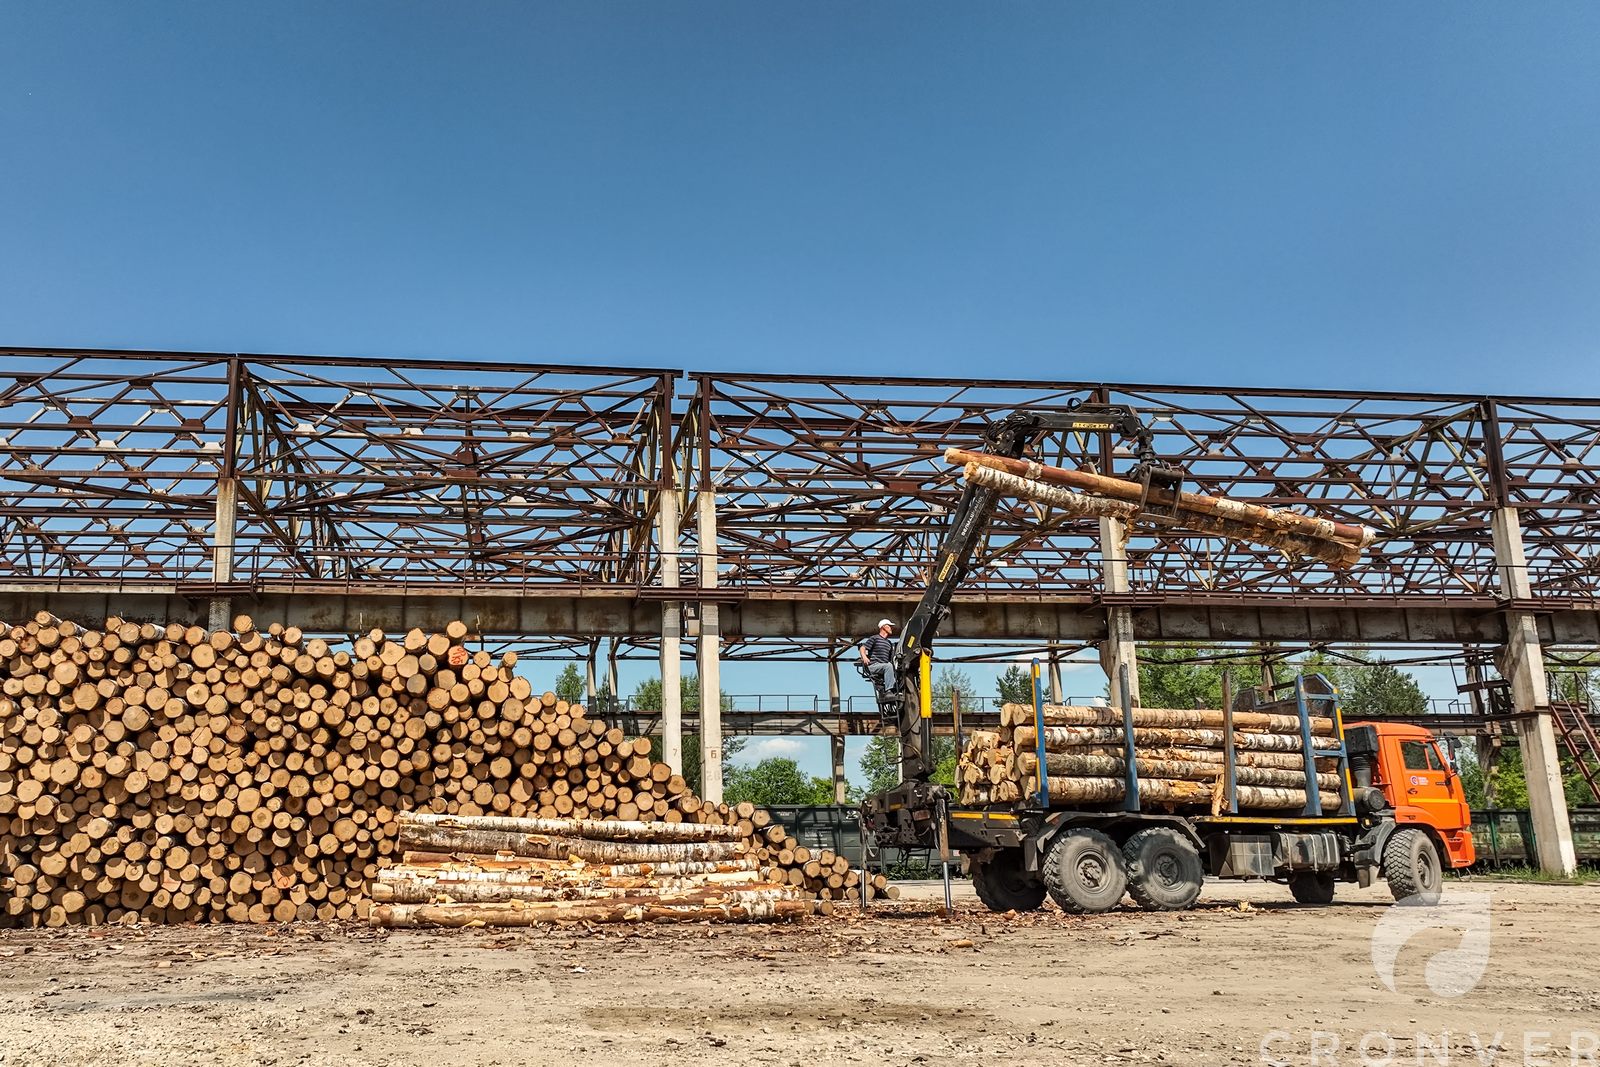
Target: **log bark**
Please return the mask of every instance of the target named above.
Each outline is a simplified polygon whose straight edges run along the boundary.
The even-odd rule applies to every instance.
[[[1049,797],[1053,804],[1098,804],[1123,800],[1126,794],[1125,784],[1121,778],[1048,778]],[[1140,806],[1162,804],[1183,807],[1198,806],[1210,809],[1220,794],[1214,795],[1213,783],[1154,779],[1141,779],[1139,784]],[[1240,810],[1297,810],[1304,808],[1306,796],[1303,790],[1257,786],[1240,786],[1237,791]],[[1325,811],[1336,810],[1341,802],[1337,792],[1323,791],[1318,794]],[[1038,793],[1037,778],[1023,780],[1022,788],[1029,797]]]
[[[1184,759],[1162,759],[1137,757],[1135,763],[1140,778],[1184,780],[1213,782],[1225,775],[1225,764]],[[1126,760],[1120,756],[1086,755],[1071,753],[1050,753],[1046,759],[1047,776],[1119,776],[1125,773]],[[1306,777],[1303,769],[1293,770],[1237,766],[1235,776],[1236,784],[1281,787],[1304,790]],[[1023,775],[1036,777],[1038,762],[1036,754],[1024,752],[1018,755],[1018,768]],[[1322,773],[1317,776],[1319,789],[1338,790],[1342,784],[1339,774]]]
[[[514,818],[499,816],[472,816],[424,813],[401,813],[400,824],[449,829],[482,830],[612,841],[635,841],[655,843],[720,841],[737,841],[744,837],[737,826],[682,823],[584,819]]]
[[[1161,504],[1173,503],[1181,512],[1210,516],[1256,527],[1365,548],[1376,539],[1376,531],[1367,525],[1334,521],[1300,513],[1195,493],[1179,492],[1174,501],[1158,494],[1154,502]],[[1062,486],[1136,504],[1144,498],[1145,489],[1139,484],[1097,473],[1042,465],[1035,462],[952,448],[946,451],[946,461],[962,467],[972,464],[1055,486]]]
[[[1140,728],[1202,728],[1220,730],[1224,725],[1224,714],[1221,710],[1134,708],[1133,723],[1136,731]],[[1046,726],[1113,726],[1120,730],[1123,720],[1122,710],[1107,707],[1063,705],[1044,705],[1043,714]],[[1298,738],[1301,727],[1298,716],[1258,712],[1234,712],[1232,721],[1236,732],[1245,733],[1257,731],[1292,735]],[[1032,726],[1036,720],[1032,706],[1005,703],[1002,707],[1002,725],[1014,727]],[[1332,718],[1312,715],[1310,721],[1313,737],[1333,739],[1335,727]]]
[[[522,834],[499,831],[457,829],[404,823],[399,827],[402,846],[455,853],[507,854],[548,859],[578,858],[591,863],[654,863],[735,859],[743,853],[744,842],[728,841],[650,843],[627,841],[601,841],[537,834]]]

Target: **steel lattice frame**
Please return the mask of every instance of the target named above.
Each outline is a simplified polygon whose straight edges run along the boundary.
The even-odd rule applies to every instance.
[[[974,445],[986,421],[1019,408],[1055,408],[1075,400],[1132,404],[1154,425],[1159,452],[1186,469],[1189,488],[1373,524],[1381,539],[1357,568],[1341,573],[1240,544],[1137,532],[1126,547],[1139,603],[1495,606],[1499,597],[1490,518],[1504,504],[1520,513],[1536,610],[1594,606],[1600,591],[1600,400],[1024,382],[976,382],[681,373],[673,370],[211,354],[0,349],[0,584],[118,589],[131,582],[215,583],[216,488],[229,479],[239,488],[231,586],[385,590],[438,588],[700,599],[693,508],[700,493],[715,492],[721,599],[754,596],[818,602],[849,595],[915,596],[954,497],[955,475],[940,459],[944,447]],[[1008,507],[963,595],[988,601],[1099,598],[1102,566],[1093,528]],[[1048,438],[1041,459],[1122,471],[1131,458],[1101,438]],[[682,590],[660,590],[658,508],[669,491],[680,499]]]

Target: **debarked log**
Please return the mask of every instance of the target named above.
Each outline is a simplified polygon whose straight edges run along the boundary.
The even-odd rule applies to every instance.
[[[744,852],[744,842],[725,841],[651,843],[627,841],[601,841],[537,834],[524,834],[490,830],[451,829],[407,822],[400,824],[399,835],[402,847],[457,853],[508,854],[553,859],[579,858],[590,863],[645,863],[722,860],[736,858]]]
[[[1184,780],[1213,782],[1226,773],[1225,764],[1177,759],[1136,758],[1135,765],[1140,778]],[[1048,776],[1119,776],[1125,773],[1126,760],[1121,757],[1070,753],[1049,753],[1045,759]],[[1304,790],[1306,778],[1303,768],[1299,770],[1236,766],[1235,781],[1241,785],[1276,786]],[[1018,755],[1018,766],[1025,775],[1037,775],[1038,759],[1032,752]],[[1320,789],[1338,790],[1341,785],[1340,775],[1322,772],[1316,777]]]
[[[1086,777],[1052,777],[1047,780],[1051,804],[1081,804],[1119,801],[1125,798],[1125,782],[1120,778]],[[1139,783],[1140,804],[1163,804],[1211,806],[1214,798],[1214,783],[1142,778]],[[1303,808],[1307,799],[1304,790],[1261,786],[1240,786],[1236,789],[1240,809],[1278,810]],[[1319,795],[1323,809],[1329,811],[1339,808],[1340,793],[1323,791]],[[1033,796],[1038,794],[1038,780],[1030,777],[1023,782],[1024,795]]]
[[[746,835],[737,824],[721,825],[680,822],[607,821],[593,819],[533,818],[513,818],[501,816],[466,816],[443,814],[404,812],[399,815],[400,823],[448,829],[482,830],[614,841],[639,841],[655,843],[719,841],[737,841]]]
[[[402,875],[381,878],[370,887],[374,901],[399,903],[544,901],[621,899],[663,895],[673,892],[709,888],[779,888],[765,884],[758,872],[736,872],[681,878],[615,878],[566,883],[468,879]]]
[[[570,861],[522,857],[494,858],[486,856],[464,856],[427,852],[405,852],[402,861],[406,867],[445,875],[486,874],[502,875],[513,880],[520,878],[533,881],[542,879],[580,877],[598,878],[643,876],[648,877],[676,877],[714,873],[733,873],[755,871],[759,866],[754,858],[748,857],[727,860],[613,864],[574,864]],[[382,878],[386,871],[380,871],[377,877]]]
[[[790,919],[810,914],[811,902],[794,897],[794,889],[753,891],[748,894],[728,894],[715,898],[679,902],[674,898],[651,898],[634,901],[587,901],[486,904],[375,904],[370,914],[373,925],[385,927],[439,926],[443,927],[488,926],[525,926],[556,922],[679,922]]]

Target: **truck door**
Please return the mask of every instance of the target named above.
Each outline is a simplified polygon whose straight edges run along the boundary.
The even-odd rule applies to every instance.
[[[1435,743],[1429,739],[1413,739],[1395,738],[1394,742],[1399,764],[1397,818],[1399,822],[1423,822],[1444,830],[1456,829],[1466,824],[1468,816],[1450,789],[1448,768]],[[1413,808],[1412,813],[1405,810],[1406,806]]]

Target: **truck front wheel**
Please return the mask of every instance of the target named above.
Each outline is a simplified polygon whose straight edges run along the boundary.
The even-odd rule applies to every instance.
[[[1046,891],[1038,876],[1025,871],[1020,849],[997,851],[991,861],[971,863],[971,875],[976,895],[989,910],[999,913],[1010,911],[1026,912],[1039,909],[1043,903]]]
[[[1203,869],[1198,852],[1190,841],[1178,832],[1168,827],[1152,827],[1137,832],[1125,843],[1122,850],[1128,873],[1128,890],[1133,899],[1145,910],[1185,910],[1193,906],[1200,894],[1203,883]]]
[[[1066,912],[1078,914],[1108,911],[1119,903],[1127,889],[1128,876],[1122,851],[1108,835],[1094,829],[1073,829],[1060,834],[1051,845],[1044,863],[1044,884],[1052,899]]]
[[[1437,848],[1431,838],[1425,831],[1413,827],[1395,830],[1385,845],[1383,858],[1387,881],[1394,897],[1397,901],[1430,905],[1436,904],[1441,897],[1443,885],[1442,865]]]

